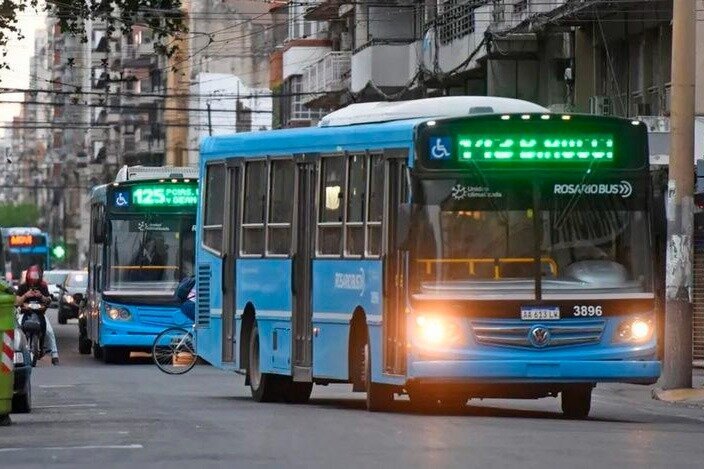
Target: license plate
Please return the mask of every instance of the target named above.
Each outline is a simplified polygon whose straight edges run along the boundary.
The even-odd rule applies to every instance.
[[[521,320],[560,320],[560,311],[559,307],[555,306],[525,306],[521,308]]]

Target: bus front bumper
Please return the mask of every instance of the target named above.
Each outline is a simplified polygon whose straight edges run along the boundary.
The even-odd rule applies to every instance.
[[[146,326],[142,324],[126,325],[104,324],[101,325],[100,338],[100,345],[103,347],[130,347],[144,349],[151,349],[157,335],[170,326]]]
[[[408,380],[428,382],[443,382],[480,381],[491,382],[563,382],[567,383],[586,382],[619,382],[645,384],[654,384],[661,374],[661,363],[657,361],[630,360],[567,361],[502,360],[431,360],[408,362]]]

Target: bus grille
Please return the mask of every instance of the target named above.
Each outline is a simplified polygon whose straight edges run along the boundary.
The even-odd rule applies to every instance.
[[[530,332],[537,324],[527,324],[523,322],[507,321],[473,321],[471,325],[475,340],[482,345],[506,346],[536,348],[530,340]],[[604,320],[586,321],[550,324],[540,323],[549,331],[549,341],[543,348],[549,348],[561,346],[567,346],[595,344],[600,342],[605,325]]]
[[[211,268],[210,264],[198,264],[197,280],[197,286],[196,290],[197,294],[197,311],[196,326],[200,328],[206,328],[210,326],[210,288]]]

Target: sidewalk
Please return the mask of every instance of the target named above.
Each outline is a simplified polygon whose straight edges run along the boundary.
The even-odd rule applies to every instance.
[[[605,398],[622,400],[634,404],[642,405],[655,408],[660,408],[664,405],[670,407],[678,407],[697,408],[704,409],[704,369],[696,368],[693,371],[693,385],[692,389],[683,389],[669,390],[665,391],[659,388],[658,384],[650,386],[646,386],[623,384],[605,384],[597,386],[597,393]]]

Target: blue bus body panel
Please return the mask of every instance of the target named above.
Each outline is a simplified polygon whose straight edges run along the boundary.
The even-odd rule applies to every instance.
[[[111,346],[151,348],[157,335],[168,327],[175,326],[189,327],[193,324],[182,312],[178,306],[163,306],[124,304],[114,301],[107,304],[104,300],[101,308],[100,339],[101,346]],[[126,309],[131,313],[132,319],[128,321],[113,320],[106,315],[107,307],[118,307]]]
[[[255,309],[260,338],[261,372],[290,375],[290,351],[292,302],[291,279],[291,259],[263,259],[243,258],[236,261],[236,331],[240,333],[242,316],[249,302]],[[288,345],[282,345],[287,336],[289,341]],[[241,358],[237,356],[238,364]],[[276,349],[273,348],[276,341]]]
[[[348,367],[349,327],[353,314],[358,307],[366,313],[367,322],[371,329],[378,326],[381,322],[382,295],[381,284],[381,260],[360,260],[316,259],[313,263],[313,322],[318,331],[314,338],[313,349],[313,376],[336,379],[349,379]],[[374,380],[381,379],[381,365],[378,359],[372,371]],[[376,340],[372,340],[373,349],[381,346]]]

